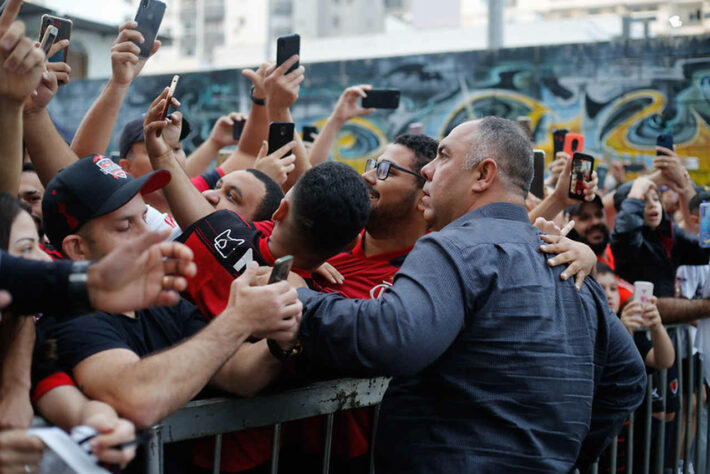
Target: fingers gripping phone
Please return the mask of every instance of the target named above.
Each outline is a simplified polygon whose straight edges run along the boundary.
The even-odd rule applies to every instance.
[[[277,38],[277,67],[281,65],[288,60],[292,56],[300,53],[300,36],[297,34],[292,34]],[[298,60],[295,64],[290,67],[286,73],[287,74],[298,68],[300,64]]]
[[[295,124],[292,122],[271,122],[269,128],[269,134],[268,141],[269,153],[272,153],[284,146],[294,139]]]
[[[673,138],[672,134],[659,134],[657,137],[656,145],[662,147],[666,148],[673,151],[674,142],[673,144]],[[657,151],[655,155],[661,155],[661,151]]]
[[[40,38],[40,42],[44,38],[46,31],[49,26],[54,26],[57,30],[57,34],[54,41],[70,40],[73,23],[72,20],[45,14],[41,17]],[[49,58],[49,62],[67,62],[68,52],[68,47]]]
[[[161,119],[164,120],[167,118],[169,109],[173,98],[175,93],[176,88],[179,81],[179,75],[174,75],[171,82],[167,98],[165,105],[161,114]]]
[[[650,303],[653,295],[654,286],[653,283],[645,281],[635,281],[634,286],[633,301],[639,301],[643,305]]]
[[[580,134],[572,133],[567,133],[565,136],[563,151],[569,155],[572,156],[575,152],[582,151],[584,147],[584,136]]]
[[[395,89],[373,89],[366,92],[367,96],[361,99],[361,106],[364,108],[371,108],[394,109],[399,108],[400,95],[400,91]]]
[[[313,134],[318,134],[318,130],[317,127],[313,126],[303,126],[302,133],[303,133],[302,140],[305,142],[313,142],[314,140]]]
[[[138,25],[136,30],[140,32],[145,41],[141,44],[134,41],[135,44],[139,46],[140,50],[139,56],[143,58],[149,57],[152,51],[154,43],[166,9],[166,4],[158,0],[141,0],[134,20]]]
[[[276,260],[273,266],[268,282],[269,284],[274,283],[281,281],[287,280],[290,271],[293,263],[293,256],[287,255]]]
[[[577,152],[575,152],[572,159],[572,167],[570,175],[570,180],[569,197],[578,200],[584,200],[585,183],[591,181],[594,164],[594,158],[589,155]]]
[[[40,43],[40,48],[44,52],[46,57],[48,57],[50,51],[57,37],[58,29],[52,25],[49,25],[46,30],[44,34]]]

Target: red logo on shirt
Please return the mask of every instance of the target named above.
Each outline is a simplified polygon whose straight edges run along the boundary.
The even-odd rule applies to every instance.
[[[678,379],[673,379],[669,385],[671,390],[673,394],[676,394],[678,389]]]
[[[383,281],[382,283],[377,285],[370,290],[370,295],[371,299],[376,299],[380,297],[386,290],[392,286],[392,282]]]

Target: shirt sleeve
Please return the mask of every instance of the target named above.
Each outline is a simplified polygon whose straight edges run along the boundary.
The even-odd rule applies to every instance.
[[[588,435],[583,441],[577,463],[581,473],[595,461],[618,433],[626,419],[642,402],[646,389],[647,378],[643,361],[630,336],[618,317],[609,310],[604,301],[598,304],[599,322],[595,353],[595,369],[596,389],[592,407],[592,415]]]
[[[354,375],[369,375],[374,374],[405,376],[417,373],[435,361],[451,344],[463,327],[465,306],[459,271],[455,266],[450,254],[439,241],[424,236],[417,244],[396,277],[393,286],[378,299],[362,300],[346,299],[336,294],[321,294],[305,289],[299,289],[299,296],[304,305],[300,336],[306,356],[324,368],[335,369]]]
[[[0,288],[9,292],[12,297],[12,302],[7,309],[17,314],[30,314],[44,312],[50,312],[64,314],[70,310],[70,303],[68,291],[68,279],[71,272],[72,261],[42,262],[14,257],[3,251],[0,255]]]

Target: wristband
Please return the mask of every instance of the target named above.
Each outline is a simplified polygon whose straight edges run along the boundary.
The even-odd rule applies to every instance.
[[[285,361],[290,359],[298,355],[302,352],[302,347],[301,342],[297,340],[295,346],[288,350],[283,350],[276,341],[271,339],[267,339],[267,343],[269,350],[274,357],[280,361]]]
[[[72,263],[71,270],[69,275],[67,288],[69,305],[69,314],[73,315],[77,315],[89,313],[93,311],[89,298],[87,284],[88,279],[87,274],[88,267],[94,262],[88,261],[77,261]]]
[[[250,90],[250,97],[252,102],[256,105],[264,106],[266,103],[266,99],[264,98],[258,98],[254,97],[254,93],[255,87],[254,88],[253,84]]]

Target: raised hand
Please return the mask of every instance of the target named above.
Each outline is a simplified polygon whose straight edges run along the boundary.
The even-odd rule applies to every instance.
[[[263,141],[255,162],[254,168],[266,174],[281,186],[286,182],[288,175],[295,167],[295,157],[293,154],[285,155],[289,152],[297,145],[292,141],[272,153],[268,155],[268,143]]]
[[[560,151],[557,155],[557,160],[564,160],[565,165],[558,178],[554,193],[561,202],[566,206],[577,204],[579,201],[569,197],[570,179],[570,175],[572,167],[572,157],[566,153]],[[584,193],[584,200],[590,202],[593,200],[598,188],[598,177],[595,170],[592,174],[592,179],[584,183],[585,190]]]
[[[112,79],[117,85],[128,86],[140,73],[149,58],[143,58],[139,57],[140,49],[133,41],[140,43],[145,41],[141,33],[136,30],[138,25],[135,21],[129,20],[119,27],[119,33],[111,49]],[[157,52],[161,45],[160,41],[156,40],[150,55],[151,57]]]
[[[0,18],[0,61],[2,65],[0,72],[0,98],[4,99],[10,104],[21,106],[38,86],[43,70],[42,66],[45,59],[44,51],[34,47],[34,42],[25,36],[25,27],[23,23],[15,21],[23,0],[8,0]]]
[[[254,92],[253,94],[255,98],[262,99],[266,97],[266,89],[264,83],[267,69],[269,69],[273,67],[275,63],[272,61],[268,61],[261,64],[259,68],[255,71],[250,69],[246,69],[242,70],[242,74],[250,80],[254,87]]]
[[[264,86],[266,94],[266,105],[269,110],[282,110],[290,107],[297,101],[300,88],[300,84],[304,79],[305,68],[301,66],[286,75],[287,70],[298,61],[298,55],[294,55],[286,61],[280,66],[272,66],[266,71],[266,75],[264,81]]]
[[[371,108],[362,108],[359,103],[359,99],[367,97],[367,91],[371,90],[372,86],[368,84],[362,84],[347,88],[341,95],[335,107],[332,115],[334,119],[344,123],[353,118],[359,116],[372,113],[377,109]]]
[[[623,325],[631,332],[646,325],[643,316],[643,308],[640,301],[632,301],[625,306],[620,317]]]
[[[97,263],[90,266],[87,272],[87,286],[92,307],[110,313],[119,313],[141,309],[152,306],[167,306],[176,304],[180,301],[178,293],[187,287],[186,277],[193,277],[198,272],[193,261],[193,252],[187,247],[179,243],[165,241],[170,232],[165,231],[158,233],[149,233],[119,246]]]
[[[234,140],[233,135],[234,123],[246,121],[246,116],[237,112],[233,112],[228,115],[220,117],[214,125],[209,137],[220,149],[229,146],[238,144],[240,140]]]
[[[168,97],[169,92],[169,88],[166,87],[160,95],[154,100],[144,118],[144,131],[146,147],[148,153],[150,157],[160,157],[172,153],[172,147],[162,132],[171,122],[162,118],[162,113]],[[172,97],[172,104],[176,106],[180,105],[178,100]]]
[[[638,177],[633,183],[628,195],[628,198],[635,198],[645,200],[648,193],[650,189],[656,189],[655,183],[646,177]]]

